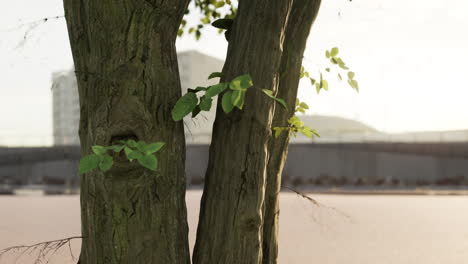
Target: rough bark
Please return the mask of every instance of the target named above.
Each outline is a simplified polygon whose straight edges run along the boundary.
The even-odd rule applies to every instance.
[[[175,47],[175,42],[178,26],[187,7],[188,1],[128,0],[117,1],[109,0],[64,0],[65,11],[79,88],[81,120],[80,125],[81,155],[88,155],[92,145],[109,145],[118,139],[135,138],[148,142],[163,141],[167,144],[158,156],[159,160],[158,172],[153,172],[133,163],[126,162],[122,157],[114,157],[116,162],[111,170],[105,173],[94,172],[83,175],[81,181],[82,248],[80,259],[80,264],[125,263],[189,263],[188,228],[186,219],[184,166],[185,150],[183,127],[181,122],[172,122],[170,111],[181,94]]]
[[[286,31],[286,35],[283,46],[283,53],[281,59],[279,84],[277,97],[282,98],[286,101],[288,108],[278,107],[275,108],[272,127],[284,127],[288,126],[287,120],[293,116],[295,108],[295,102],[297,95],[303,56],[310,30],[319,10],[321,0],[294,0],[294,2],[289,16]],[[281,178],[282,172],[287,155],[289,140],[289,134],[284,132],[277,138],[270,138],[268,149],[270,153],[267,169],[266,188],[265,194],[264,213],[263,240],[263,264],[277,264],[278,250],[279,205],[279,195],[281,187]]]
[[[279,74],[279,69],[287,17],[293,0],[249,0],[240,2],[237,16],[235,20],[230,38],[226,63],[223,70],[227,81],[242,74],[251,74],[254,85],[247,93],[245,105],[242,111],[236,110],[227,115],[222,112],[219,102],[213,130],[208,169],[205,179],[205,186],[202,199],[197,237],[193,259],[194,264],[219,263],[227,264],[234,263],[247,263],[256,264],[262,262],[262,231],[263,219],[262,210],[264,198],[266,170],[268,159],[268,140],[271,135],[271,125],[275,102],[262,93],[261,89],[277,90]]]

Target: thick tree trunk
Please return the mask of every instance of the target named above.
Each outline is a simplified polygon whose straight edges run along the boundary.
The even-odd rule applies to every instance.
[[[188,228],[186,219],[184,161],[185,157],[185,145],[182,122],[172,122],[170,111],[180,95],[180,85],[175,47],[177,29],[189,1],[127,0],[118,1],[108,0],[64,0],[65,11],[79,88],[81,117],[80,124],[81,154],[88,155],[92,145],[109,145],[120,139],[135,138],[148,142],[164,141],[166,145],[158,156],[159,164],[158,172],[152,172],[118,157],[113,158],[116,162],[111,170],[105,173],[94,172],[81,176],[81,203],[83,243],[80,259],[80,264],[125,263],[156,263],[173,264],[189,263]]]
[[[205,181],[205,187],[202,199],[199,224],[193,259],[194,264],[221,263],[225,264],[236,263],[257,264],[262,262],[262,231],[263,219],[262,210],[264,199],[266,170],[268,159],[268,140],[271,135],[271,125],[275,102],[262,93],[261,89],[277,90],[279,79],[279,69],[286,22],[293,0],[250,0],[240,2],[237,16],[232,29],[226,63],[223,71],[227,81],[242,74],[251,74],[254,85],[247,93],[243,111],[235,110],[227,115],[223,113],[219,103],[213,131],[209,163]]]
[[[276,107],[275,109],[272,127],[288,127],[287,120],[294,114],[299,82],[303,56],[310,30],[319,10],[321,0],[294,0],[293,6],[289,16],[283,48],[284,48],[281,60],[279,85],[277,97],[282,98],[287,102],[288,110],[281,107]],[[282,172],[287,155],[289,140],[289,134],[284,132],[277,138],[270,138],[269,147],[270,154],[268,163],[267,172],[264,211],[263,242],[263,264],[272,264],[277,263],[278,251],[279,203],[279,195],[281,187],[281,178]]]

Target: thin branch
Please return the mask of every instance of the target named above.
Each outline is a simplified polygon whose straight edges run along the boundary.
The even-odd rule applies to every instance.
[[[61,16],[55,16],[43,18],[36,20],[24,23],[7,29],[0,30],[0,32],[5,32],[17,30],[21,28],[21,27],[28,26],[36,27],[38,24],[45,23],[52,20],[56,20],[62,18],[64,18],[64,15],[59,15]]]
[[[314,199],[303,193],[290,187],[282,187],[289,190],[295,193],[299,196],[307,200],[316,206],[326,208],[332,210],[336,212],[340,215],[350,220],[352,219],[349,215],[333,207],[331,207],[324,205],[320,203]]]
[[[71,247],[71,241],[75,239],[82,239],[82,236],[67,237],[69,238],[47,241],[38,243],[31,245],[26,245],[14,246],[6,248],[0,251],[0,260],[3,255],[12,252],[20,252],[18,256],[15,261],[15,262],[26,253],[30,254],[34,252],[34,251],[38,251],[37,256],[33,264],[41,264],[44,260],[47,264],[50,261],[46,260],[56,253],[59,249],[68,244],[71,256],[75,261],[75,257],[73,254]]]

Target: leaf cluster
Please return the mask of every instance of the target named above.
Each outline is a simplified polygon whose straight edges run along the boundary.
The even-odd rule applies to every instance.
[[[326,50],[325,55],[327,59],[331,62],[332,66],[337,66],[336,71],[337,69],[337,75],[339,80],[343,81],[342,72],[343,70],[348,78],[348,83],[351,87],[357,91],[359,91],[359,86],[358,81],[354,79],[355,73],[351,71],[345,63],[342,58],[338,57],[339,51],[340,50],[336,47],[329,50]],[[312,77],[310,73],[302,66],[300,74],[300,78],[308,78],[310,81],[312,86],[315,86],[317,94],[322,90],[328,91],[329,87],[328,81],[324,78],[324,74],[319,70],[319,76],[318,80]],[[332,68],[328,67],[324,69],[327,73],[331,73],[331,69]]]
[[[252,78],[248,73],[237,77],[229,82],[223,82],[207,87],[198,87],[194,89],[188,89],[188,92],[177,101],[172,111],[172,117],[174,121],[179,121],[192,112],[192,117],[196,117],[201,111],[209,111],[212,106],[213,98],[223,93],[221,105],[224,112],[229,113],[236,107],[242,110],[245,100],[245,96],[248,88],[253,86]],[[218,78],[222,78],[223,74],[219,72],[213,72],[207,79]],[[196,95],[200,92],[205,92],[201,97]]]
[[[88,155],[80,159],[79,168],[79,174],[87,173],[95,169],[98,169],[103,172],[108,171],[112,166],[114,162],[113,157],[108,153],[111,152],[117,153],[124,151],[126,157],[131,163],[134,159],[141,165],[146,168],[155,171],[158,166],[158,161],[155,155],[165,144],[164,142],[157,142],[148,144],[143,141],[127,140],[128,141],[121,140],[117,145],[105,146],[96,145],[92,146],[93,154]]]
[[[298,132],[299,132],[310,138],[312,138],[315,136],[321,137],[320,136],[316,130],[309,127],[304,124],[297,115],[293,115],[292,117],[288,119],[288,124],[290,124],[286,127],[274,127],[273,129],[275,132],[275,138],[279,137],[283,131],[287,131],[291,136],[292,134],[295,138]],[[304,113],[309,107],[307,104],[296,99],[296,104],[295,113],[299,112]]]
[[[187,19],[184,18],[181,23],[180,27],[178,31],[178,37],[183,36],[184,33],[189,34],[194,34],[195,38],[199,40],[202,34],[202,30],[206,27],[205,26],[213,22],[213,26],[217,27],[213,21],[223,19],[232,21],[235,17],[237,13],[237,1],[231,0],[195,0],[194,3],[196,9],[201,13],[201,17],[198,23],[190,27],[187,23]],[[225,34],[227,40],[229,37],[229,32],[228,28],[220,28],[219,33],[223,33],[223,30],[227,30]],[[187,9],[186,14],[190,13],[190,9]]]
[[[326,50],[325,54],[326,58],[330,60],[330,61],[333,65],[337,65],[340,69],[347,71],[348,83],[351,87],[357,91],[359,91],[359,87],[358,82],[354,79],[355,75],[355,73],[351,71],[350,70],[346,65],[342,58],[338,57],[339,50],[336,46],[330,50]],[[339,72],[338,75],[339,80],[342,80],[342,76]]]

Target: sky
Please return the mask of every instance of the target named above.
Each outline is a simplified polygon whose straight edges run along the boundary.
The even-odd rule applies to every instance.
[[[358,94],[344,82],[338,82],[335,73],[326,76],[330,83],[330,90],[317,93],[307,80],[300,83],[300,100],[308,103],[311,108],[308,114],[332,115],[359,120],[384,132],[397,133],[401,132],[468,129],[468,74],[466,64],[468,60],[468,15],[468,1],[462,0],[352,0],[323,0],[320,12],[311,31],[304,57],[303,65],[315,77],[329,65],[324,56],[325,50],[339,46],[341,57],[356,74],[360,89]],[[29,23],[47,17],[64,16],[62,0],[26,0],[0,1],[0,145],[48,145],[52,143],[51,72],[71,69],[73,64],[64,17],[49,19],[47,23]],[[205,31],[201,41],[195,41],[191,35],[177,39],[178,51],[196,50],[221,59],[225,57],[227,46],[224,36],[218,35],[216,29]],[[193,24],[197,16],[192,16],[188,22]]]

